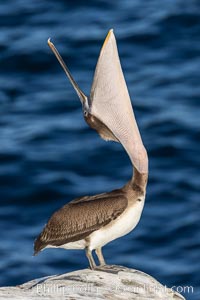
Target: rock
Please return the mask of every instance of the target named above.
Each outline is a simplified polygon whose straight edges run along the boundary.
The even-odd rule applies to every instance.
[[[151,276],[140,271],[119,266],[104,266],[94,271],[89,269],[80,270],[60,275],[55,275],[33,280],[15,287],[4,287],[0,288],[0,299],[24,300],[41,299],[47,300],[52,299],[56,299],[65,300],[63,299],[76,300],[80,299],[83,300],[89,299],[124,300],[132,299],[143,300],[156,300],[160,299],[167,300],[175,299],[173,300],[185,299],[183,296],[161,284]]]

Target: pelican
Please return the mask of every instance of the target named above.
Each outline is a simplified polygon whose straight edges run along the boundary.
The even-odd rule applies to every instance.
[[[43,230],[35,241],[34,248],[34,255],[46,248],[85,249],[91,270],[97,268],[92,252],[95,250],[99,263],[99,267],[106,265],[102,251],[102,247],[112,241],[127,234],[135,228],[139,221],[143,210],[145,199],[148,174],[148,158],[146,150],[143,144],[133,111],[128,91],[121,66],[115,36],[112,28],[108,33],[100,52],[89,97],[86,96],[75,81],[55,46],[49,39],[48,44],[60,63],[76,92],[82,104],[84,119],[91,128],[95,129],[104,140],[109,140],[121,143],[129,157],[133,168],[133,174],[131,179],[122,187],[109,192],[91,196],[84,196],[71,201],[55,212],[50,218]]]

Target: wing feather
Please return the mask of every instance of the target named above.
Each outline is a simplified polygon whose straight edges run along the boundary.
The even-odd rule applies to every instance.
[[[36,240],[34,248],[35,254],[48,245],[53,245],[57,246],[71,242],[77,241],[81,239],[85,238],[91,234],[92,232],[97,230],[101,227],[107,225],[111,221],[117,218],[125,209],[127,207],[128,201],[124,194],[114,191],[114,193],[101,194],[99,195],[90,197],[88,196],[76,199],[67,204],[60,209],[54,213],[41,233]]]

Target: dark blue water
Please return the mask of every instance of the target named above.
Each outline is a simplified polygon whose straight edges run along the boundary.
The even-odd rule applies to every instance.
[[[138,226],[131,234],[113,242],[104,248],[105,259],[112,264],[120,264],[145,271],[169,286],[194,286],[194,294],[184,295],[189,299],[200,299],[199,279],[200,261],[200,204],[199,193],[200,174],[199,143],[200,55],[200,1],[129,1],[48,1],[12,0],[0,2],[0,187],[0,254],[1,262],[0,285],[18,284],[40,276],[56,274],[87,267],[87,260],[83,252],[50,249],[46,250],[36,257],[32,257],[34,240],[53,211],[77,196],[99,193],[122,186],[131,177],[131,167],[128,157],[119,144],[102,142],[95,132],[89,129],[83,119],[80,103],[59,65],[47,45],[47,40],[50,36],[63,56],[76,79],[85,93],[89,93],[95,66],[101,45],[109,29],[114,27],[122,64],[142,136],[149,154],[150,166],[150,174],[145,208],[141,221]]]

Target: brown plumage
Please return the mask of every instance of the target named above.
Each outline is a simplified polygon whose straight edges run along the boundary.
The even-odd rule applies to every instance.
[[[89,113],[84,117],[84,118],[88,125],[98,133],[101,137],[103,139],[107,141],[112,141],[119,142],[119,141],[114,135],[110,129],[102,122],[97,118]]]
[[[98,230],[101,226],[105,226],[111,221],[116,219],[125,209],[127,207],[128,201],[125,195],[122,190],[114,190],[114,191],[93,196],[87,196],[75,199],[64,206],[53,214],[44,228],[42,232],[38,237],[35,242],[34,247],[34,256],[41,250],[48,245],[57,246],[87,238],[93,231]]]

